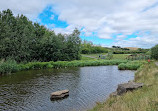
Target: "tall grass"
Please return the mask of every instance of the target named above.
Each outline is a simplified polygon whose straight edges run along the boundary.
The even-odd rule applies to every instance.
[[[145,61],[129,61],[131,62],[123,63],[122,63],[118,65],[119,70],[136,70],[142,66],[142,65],[148,63]]]
[[[143,66],[136,72],[135,77],[135,82],[144,83],[144,86],[141,88],[131,92],[128,92],[122,96],[112,97],[108,98],[106,102],[102,103],[98,103],[95,108],[90,111],[158,111],[158,86],[157,88],[158,82],[158,66],[157,66],[153,63],[147,63],[149,64],[145,64],[145,66]]]
[[[52,62],[54,61],[46,62],[30,62],[26,64],[17,64],[15,61],[11,60],[12,61],[8,61],[1,63],[0,64],[0,73],[2,74],[14,72],[22,70],[38,69],[53,68],[58,68],[73,67],[77,67],[92,66],[108,65],[118,65],[122,63],[126,63],[129,61],[125,60],[80,60],[76,61],[78,60],[72,61],[62,61]]]
[[[15,60],[8,59],[7,61],[1,61],[0,64],[0,74],[6,74],[7,72],[7,74],[18,71],[20,70]]]

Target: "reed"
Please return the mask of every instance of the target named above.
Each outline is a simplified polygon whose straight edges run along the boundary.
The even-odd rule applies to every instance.
[[[139,69],[142,65],[148,63],[145,61],[129,61],[131,62],[123,63],[119,64],[118,66],[119,70],[135,70]]]
[[[126,63],[129,61],[125,60],[83,60],[67,61],[62,61],[52,62],[54,61],[46,62],[31,62],[24,64],[20,63],[22,64],[17,64],[16,61],[12,60],[8,61],[6,61],[2,63],[0,63],[0,73],[3,74],[10,73],[23,70],[38,69],[55,68],[59,68],[72,67],[76,67],[93,66],[110,65],[118,65],[122,63]]]

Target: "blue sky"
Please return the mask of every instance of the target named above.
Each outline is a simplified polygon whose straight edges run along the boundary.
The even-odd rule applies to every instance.
[[[110,47],[114,45],[118,45],[124,47],[131,47],[150,48],[157,44],[158,44],[158,24],[157,26],[158,20],[158,1],[156,0],[98,0],[65,0],[67,1],[61,0],[29,0],[25,1],[17,0],[0,0],[0,11],[5,10],[9,8],[13,11],[14,15],[23,14],[31,20],[35,22],[39,22],[40,24],[44,25],[51,30],[53,30],[57,33],[70,34],[77,27],[81,32],[80,37],[84,40],[92,41],[93,43],[98,45]]]
[[[40,19],[40,24],[43,25],[44,25],[48,28],[54,30],[52,29],[59,28],[65,28],[69,26],[69,24],[65,21],[59,20],[59,15],[54,12],[53,11],[53,6],[47,6],[38,16],[39,21]],[[85,40],[90,41],[97,45],[100,45],[105,44],[105,46],[109,46],[112,45],[113,42],[115,42],[115,39],[118,37],[116,36],[122,35],[124,34],[114,34],[112,35],[112,39],[108,39],[100,38],[96,35],[98,34],[94,32],[89,36],[86,36],[84,31],[83,33],[82,30],[84,28],[82,28],[78,30],[82,31],[81,32],[80,36],[82,40]],[[134,33],[126,36],[125,40],[127,40],[131,38],[135,38],[138,36],[135,34],[139,33],[137,32]]]

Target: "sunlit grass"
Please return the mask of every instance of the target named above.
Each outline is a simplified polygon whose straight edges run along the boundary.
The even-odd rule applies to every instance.
[[[113,54],[113,59],[125,59],[131,54]]]
[[[87,56],[96,57],[94,58],[99,58],[99,55],[102,56],[100,55],[104,56],[108,54],[106,53],[100,53],[100,54],[83,54],[81,55]]]
[[[135,61],[130,61],[126,63],[122,63],[118,65],[118,68],[121,70],[136,70],[142,66],[143,65],[147,63],[147,61],[144,61],[140,60],[142,61],[137,60]]]
[[[97,58],[94,58],[82,56],[81,59],[82,60],[93,60]]]
[[[21,70],[39,69],[52,68],[58,68],[73,67],[77,67],[92,66],[111,65],[118,65],[122,63],[126,63],[129,61],[125,60],[100,60],[94,59],[96,60],[83,60],[67,61],[62,61],[52,62],[54,61],[46,62],[31,62],[24,64],[17,64],[16,61],[13,65],[13,62],[6,62],[0,63],[1,69],[0,68],[0,73],[3,74],[8,73],[7,71],[8,69],[9,73],[14,72]]]

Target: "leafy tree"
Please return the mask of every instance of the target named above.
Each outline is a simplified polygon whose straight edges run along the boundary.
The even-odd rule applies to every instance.
[[[151,57],[157,60],[158,60],[158,45],[157,45],[152,48],[151,49]]]
[[[27,17],[23,15],[19,15],[16,17],[13,16],[12,11],[8,9],[1,12],[0,13],[0,59],[4,59],[11,58],[15,59],[18,62],[22,62],[27,61],[25,62],[34,61],[48,61],[69,60],[73,60],[80,59],[80,49],[81,41],[79,37],[80,33],[76,28],[73,33],[68,35],[57,34],[53,31],[48,30],[48,29],[43,26],[38,24],[39,23],[32,23]]]
[[[84,54],[89,54],[102,53],[107,53],[108,51],[108,49],[100,46],[96,46],[92,44],[94,43],[87,41],[84,40],[81,45],[81,53]]]

